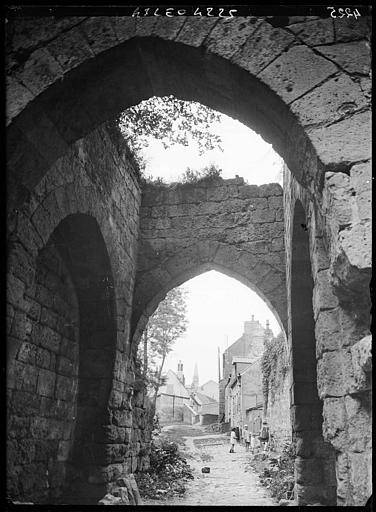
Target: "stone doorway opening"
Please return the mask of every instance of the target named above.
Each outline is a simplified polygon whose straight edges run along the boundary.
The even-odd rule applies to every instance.
[[[322,432],[323,417],[322,413],[323,405],[318,395],[317,383],[315,325],[312,306],[313,286],[306,215],[302,203],[297,199],[294,210],[292,243],[291,294],[291,335],[292,381],[290,392],[291,416],[294,441],[296,445],[295,474],[295,495],[301,505],[317,503],[325,505],[334,505],[336,501],[335,452],[329,443],[324,442]]]

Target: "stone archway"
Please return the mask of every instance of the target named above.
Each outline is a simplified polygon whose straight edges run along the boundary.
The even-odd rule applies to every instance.
[[[122,110],[154,95],[173,94],[182,99],[198,101],[238,119],[256,131],[273,144],[297,179],[314,190],[321,189],[323,166],[334,171],[370,157],[368,141],[369,116],[366,112],[368,101],[364,93],[368,84],[369,58],[367,51],[367,20],[362,18],[356,28],[348,21],[335,36],[332,20],[305,20],[297,27],[293,20],[283,27],[274,27],[262,18],[235,18],[230,22],[219,19],[204,18],[200,20],[183,17],[170,24],[167,18],[145,19],[100,17],[77,20],[68,17],[52,28],[44,21],[44,31],[33,31],[30,27],[34,20],[11,20],[8,25],[10,36],[8,60],[9,83],[8,112],[11,120],[8,139],[9,206],[20,204],[52,163],[65,152],[68,146],[108,119],[112,119]],[[343,43],[349,51],[361,53],[362,58],[350,68],[342,67]],[[320,98],[323,115],[318,119],[316,98]],[[340,133],[346,133],[351,144],[340,142]],[[21,31],[32,34],[26,45]],[[364,77],[363,82],[352,80],[352,74]],[[337,95],[339,87],[343,94]]]
[[[257,186],[245,184],[242,178],[226,180],[204,181],[200,183],[181,185],[174,188],[149,186],[144,189],[141,210],[139,253],[132,316],[132,332],[134,333],[142,317],[148,317],[169,289],[200,272],[201,268],[222,270],[250,287],[256,287],[258,293],[269,306],[279,320],[282,329],[287,330],[287,314],[284,245],[283,205],[282,188],[277,184]]]
[[[108,419],[106,415],[111,386],[116,343],[115,310],[112,274],[104,241],[94,218],[83,214],[74,214],[66,217],[60,222],[37,257],[34,285],[29,291],[32,306],[26,319],[28,324],[25,340],[19,344],[12,366],[15,386],[11,386],[8,405],[9,421],[13,428],[9,430],[8,474],[11,484],[8,489],[9,496],[44,503],[56,502],[63,493],[69,492],[69,502],[100,499],[104,493],[103,486],[88,486],[89,477],[97,472],[104,459],[105,445],[99,441],[101,430]],[[18,427],[27,421],[32,423],[21,433]]]
[[[323,418],[322,414],[323,404],[319,398],[317,384],[315,324],[312,304],[313,288],[313,280],[310,259],[309,241],[305,211],[300,201],[296,200],[293,218],[291,265],[291,317],[289,318],[291,337],[292,371],[292,384],[290,390],[291,416],[294,442],[296,447],[295,472],[296,479],[295,492],[298,501],[301,505],[316,503],[324,505],[335,505],[336,499],[335,456],[331,446],[323,441]]]
[[[7,108],[9,117],[8,152],[8,212],[15,213],[32,196],[35,186],[57,160],[68,152],[73,143],[88,134],[105,120],[113,118],[123,109],[155,94],[174,94],[183,99],[193,99],[237,118],[264,136],[282,156],[318,211],[325,220],[323,230],[336,254],[329,250],[331,260],[328,265],[339,285],[342,301],[356,278],[358,266],[367,281],[370,265],[366,257],[357,258],[352,238],[360,239],[367,257],[371,253],[365,241],[370,233],[368,216],[361,199],[365,192],[360,177],[366,176],[370,157],[369,130],[370,90],[367,16],[356,20],[337,20],[315,18],[287,19],[283,27],[275,27],[263,17],[230,20],[178,18],[174,20],[101,17],[93,18],[63,18],[54,23],[44,19],[19,20],[8,24],[9,32],[7,71],[8,86]],[[355,195],[351,193],[353,209],[348,213],[336,196],[347,176],[353,182]],[[24,284],[13,278],[10,288],[12,296],[23,308],[22,296]],[[316,309],[325,309],[325,295],[319,290],[316,295]],[[342,263],[349,261],[351,273],[343,272]],[[363,282],[358,295],[369,292]],[[319,273],[319,278],[328,279],[329,271]],[[338,418],[333,418],[333,431],[337,432]],[[117,370],[120,375],[124,365],[122,360]],[[40,227],[43,233],[46,226],[42,221]],[[330,403],[325,414],[330,417]],[[22,327],[21,338],[27,330]]]

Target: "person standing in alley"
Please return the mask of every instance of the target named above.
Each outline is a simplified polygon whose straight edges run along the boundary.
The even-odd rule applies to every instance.
[[[234,453],[234,449],[236,441],[236,430],[234,427],[231,431],[230,438],[230,445],[231,445],[229,453]]]
[[[248,430],[248,426],[246,425],[244,425],[243,432],[243,438],[245,445],[246,450],[247,452],[249,451],[250,441],[250,434]]]
[[[262,426],[259,439],[263,448],[263,451],[266,452],[269,440],[269,428],[266,420],[264,420]]]

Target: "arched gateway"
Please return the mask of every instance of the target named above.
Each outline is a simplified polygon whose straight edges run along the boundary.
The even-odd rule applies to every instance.
[[[270,302],[285,327],[294,312],[294,256],[291,244],[293,209],[297,197],[304,206],[310,260],[304,268],[311,274],[312,312],[310,342],[316,343],[317,389],[323,412],[314,430],[318,436],[320,429],[335,451],[334,463],[311,475],[312,460],[301,454],[297,464],[296,496],[301,505],[316,499],[329,504],[336,500],[332,490],[337,488],[337,503],[363,505],[370,493],[369,327],[368,323],[370,259],[370,147],[369,120],[370,98],[368,17],[355,19],[286,17],[282,24],[261,16],[231,19],[182,17],[172,19],[116,17],[10,18],[7,23],[8,205],[8,229],[11,248],[8,266],[8,378],[10,421],[9,490],[14,498],[52,500],[52,494],[39,477],[43,464],[55,464],[62,453],[37,451],[40,424],[34,419],[46,404],[43,365],[33,357],[25,363],[22,345],[30,335],[30,320],[35,313],[33,300],[39,257],[60,219],[79,213],[95,216],[109,255],[105,275],[113,275],[115,339],[111,357],[98,371],[109,390],[102,432],[97,434],[104,449],[85,468],[84,477],[93,497],[122,485],[121,478],[147,463],[141,449],[148,432],[135,384],[130,336],[153,309],[153,301],[202,265],[221,268],[252,283]],[[260,265],[257,254],[263,254],[261,239],[239,239],[236,229],[243,222],[249,236],[256,231],[251,202],[245,185],[236,185],[250,200],[241,213],[235,208],[223,222],[234,222],[233,239],[211,237],[188,243],[194,228],[175,220],[170,202],[167,229],[173,244],[157,242],[146,232],[161,229],[152,223],[154,205],[141,202],[141,190],[128,149],[105,121],[115,118],[122,110],[152,96],[169,94],[199,102],[236,118],[263,135],[283,157],[293,176],[286,171],[284,194],[285,255],[287,274],[287,313],[283,301],[284,260],[280,234],[272,239],[269,230],[279,222],[275,208],[265,244],[280,244]],[[35,369],[33,378],[20,377],[15,368],[28,364]],[[293,364],[296,343],[293,322],[288,329]],[[186,242],[179,246],[172,230],[183,229]],[[74,283],[75,266],[67,267],[78,298],[82,287]],[[293,379],[294,401],[304,388]],[[357,438],[356,418],[361,418],[362,439]],[[271,211],[273,194],[266,199],[265,213]],[[54,418],[48,415],[46,431],[49,436]],[[196,263],[195,269],[183,264],[185,258]],[[278,274],[278,287],[267,282]],[[55,375],[63,375],[60,367],[54,367]],[[37,325],[43,325],[42,317],[37,315]]]

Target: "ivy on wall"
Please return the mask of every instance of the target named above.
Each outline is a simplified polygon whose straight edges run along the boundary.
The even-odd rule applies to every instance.
[[[288,370],[289,366],[288,356],[286,344],[283,334],[281,333],[275,338],[265,339],[264,347],[264,351],[261,362],[263,385],[263,395],[265,407],[266,409],[268,406],[268,401],[269,395],[272,399],[275,392],[279,387],[279,385],[284,379]]]

